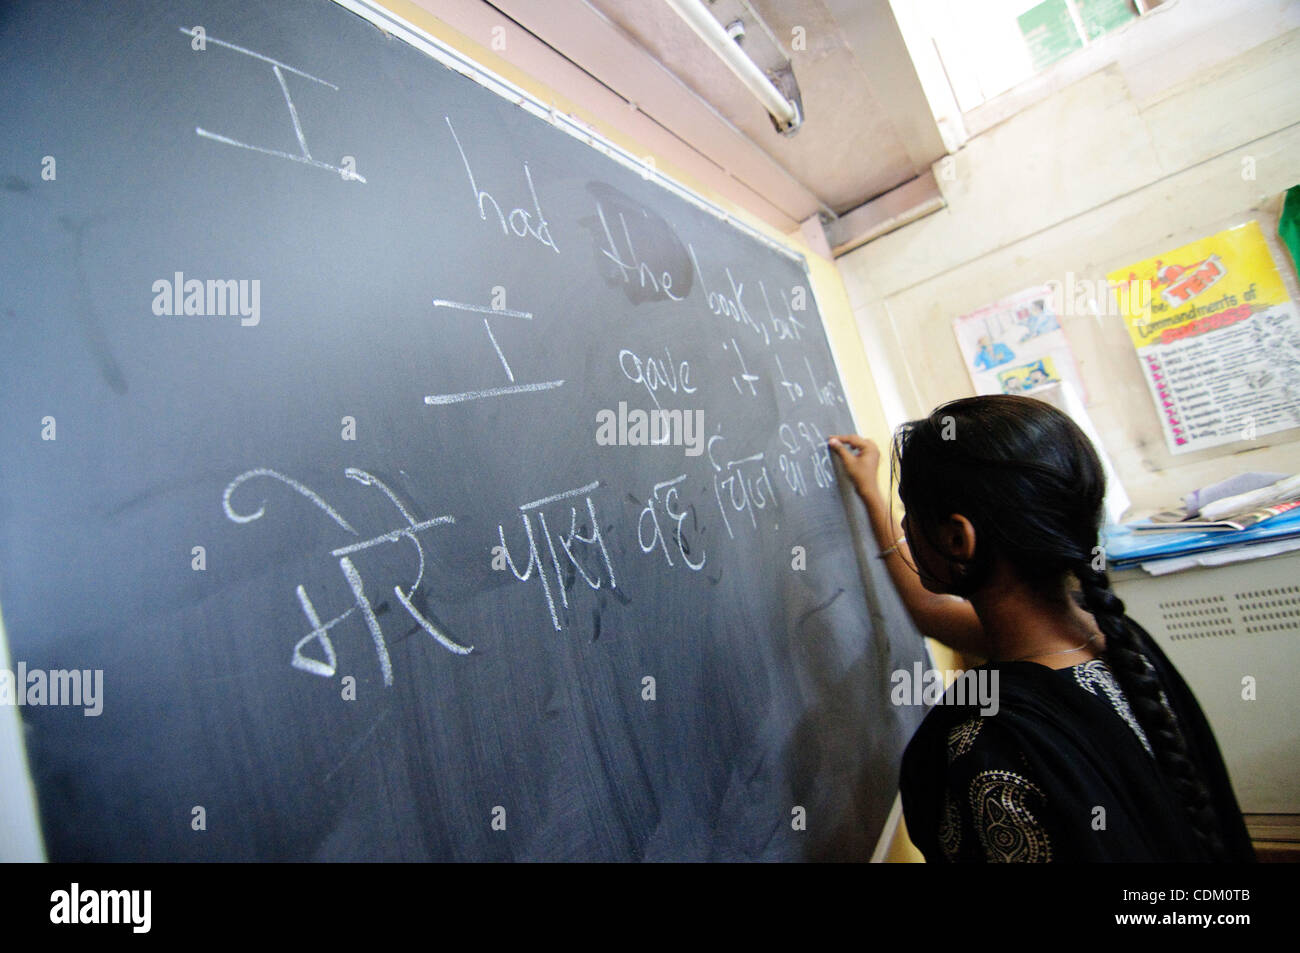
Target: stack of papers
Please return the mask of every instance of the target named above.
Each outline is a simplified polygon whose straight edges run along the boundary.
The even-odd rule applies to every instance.
[[[1186,509],[1168,511],[1157,514],[1150,519],[1126,524],[1135,532],[1227,532],[1238,531],[1266,522],[1300,506],[1300,474],[1284,478],[1250,491],[1220,498],[1207,503],[1197,511],[1191,513]]]
[[[1134,532],[1182,532],[1195,531],[1216,532],[1242,530],[1275,517],[1300,506],[1300,500],[1294,500],[1242,513],[1237,513],[1219,520],[1211,520],[1194,518],[1175,520],[1162,519],[1166,514],[1159,514],[1147,522],[1136,522],[1128,525]]]
[[[1241,530],[1193,530],[1176,533],[1154,533],[1146,531],[1135,531],[1133,525],[1110,526],[1105,531],[1104,540],[1107,559],[1112,568],[1122,568],[1154,559],[1185,556],[1189,554],[1267,540],[1271,541],[1300,537],[1300,507],[1292,507],[1279,514]]]

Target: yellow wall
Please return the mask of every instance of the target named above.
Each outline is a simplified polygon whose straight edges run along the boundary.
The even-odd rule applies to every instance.
[[[493,50],[460,33],[408,0],[384,0],[382,6],[541,100],[577,118],[636,157],[653,156],[659,170],[761,232],[804,255],[809,262],[811,282],[829,342],[838,364],[846,394],[859,431],[880,441],[889,437],[886,421],[842,278],[834,263],[813,253],[799,235],[784,235],[699,184],[663,158],[574,103],[562,97],[530,75],[525,74]],[[889,860],[918,860],[922,859],[902,833],[891,846]],[[933,643],[940,653],[947,650]],[[939,668],[953,668],[948,664],[940,664]]]

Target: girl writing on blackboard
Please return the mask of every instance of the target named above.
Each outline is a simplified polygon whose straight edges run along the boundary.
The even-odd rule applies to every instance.
[[[933,706],[905,751],[900,784],[905,818],[912,840],[929,861],[1244,861],[1255,859],[1218,747],[1199,705],[1176,670],[1111,590],[1098,543],[1106,481],[1091,443],[1067,415],[1032,398],[998,395],[957,400],[899,428],[892,449],[905,515],[900,534],[876,482],[880,453],[872,442],[851,434],[830,439],[865,505],[895,586],[920,631],[958,650],[989,659],[978,671],[996,672],[997,705],[943,704]]]

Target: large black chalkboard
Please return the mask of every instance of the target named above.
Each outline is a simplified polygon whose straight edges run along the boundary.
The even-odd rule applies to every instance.
[[[862,559],[823,439],[853,426],[802,261],[328,0],[90,3],[8,3],[0,17],[3,282],[0,289],[0,602],[13,662],[31,670],[102,670],[101,714],[51,704],[19,708],[47,851],[52,859],[803,859],[868,857],[894,798],[899,752],[923,712],[889,704],[889,673],[923,659],[921,645],[874,558]],[[702,444],[605,445],[597,421],[663,407],[703,421]]]

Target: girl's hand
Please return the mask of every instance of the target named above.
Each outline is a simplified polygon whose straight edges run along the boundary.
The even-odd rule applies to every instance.
[[[865,499],[879,493],[877,473],[881,454],[875,442],[855,434],[849,435],[832,435],[829,439],[828,444],[839,456],[858,494]]]

